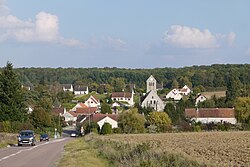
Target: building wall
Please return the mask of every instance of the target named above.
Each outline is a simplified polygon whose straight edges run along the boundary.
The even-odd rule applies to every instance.
[[[236,124],[237,122],[236,118],[195,118],[191,119],[197,121],[195,122],[200,122],[205,124],[214,122],[215,123],[228,122],[226,123]]]
[[[100,129],[101,129],[104,123],[108,122],[112,127],[113,128],[118,128],[118,124],[117,121],[116,121],[112,119],[107,116],[106,117],[98,122],[96,123],[99,125]]]
[[[141,105],[142,107],[149,108],[149,107],[152,108],[157,111],[164,111],[165,105],[161,99],[160,98],[155,91],[151,91],[143,101]]]
[[[156,82],[155,78],[151,75],[147,80],[146,82],[147,86],[147,92],[152,91],[150,90],[156,91]]]

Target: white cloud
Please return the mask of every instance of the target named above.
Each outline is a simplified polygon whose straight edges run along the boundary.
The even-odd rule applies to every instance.
[[[207,29],[206,29],[202,31],[197,28],[188,27],[186,26],[174,25],[170,27],[170,29],[165,32],[163,40],[167,45],[180,48],[188,48],[203,49],[207,49],[216,48],[220,47],[222,43],[221,41],[225,41],[226,40],[231,46],[234,41],[236,36],[235,33],[231,32],[228,36],[217,34],[213,34]]]
[[[126,42],[119,38],[113,38],[109,36],[105,37],[104,36],[103,42],[104,40],[104,44],[105,42],[109,48],[110,47],[116,50],[125,50],[126,48]]]
[[[9,9],[5,4],[5,0],[0,0],[0,14],[4,14],[8,13]]]
[[[13,40],[15,40],[19,42],[43,42],[60,44],[62,45],[69,46],[84,47],[85,45],[84,43],[78,40],[74,39],[68,39],[61,36],[60,37],[59,30],[59,21],[57,16],[49,13],[43,12],[41,12],[36,15],[36,19],[33,23],[31,20],[24,21],[12,15],[0,16],[0,29],[4,32],[0,37],[0,41]]]
[[[13,28],[31,27],[35,25],[30,21],[32,20],[24,21],[23,21],[12,15],[8,15],[6,16],[0,16],[0,28],[10,29]]]

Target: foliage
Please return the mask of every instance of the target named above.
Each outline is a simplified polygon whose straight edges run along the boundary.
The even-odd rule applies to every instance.
[[[250,124],[250,98],[248,97],[241,97],[237,98],[237,99],[235,103],[235,112],[237,120],[242,123],[246,123]]]
[[[88,133],[93,132],[98,134],[100,131],[100,127],[99,126],[96,122],[90,121],[90,124],[89,121],[85,121],[84,125],[83,123],[83,127],[85,130],[86,128],[85,133]]]
[[[36,107],[33,111],[30,116],[31,121],[35,128],[42,129],[45,127],[49,127],[52,126],[52,123],[50,114],[44,110],[44,109],[40,107]]]
[[[110,105],[109,105],[106,103],[102,103],[101,108],[101,113],[104,114],[108,114],[106,113],[111,114],[112,113]]]
[[[122,133],[144,133],[145,131],[144,125],[145,123],[145,117],[140,114],[139,114],[137,109],[135,108],[128,111],[123,112],[119,117],[118,124],[121,129]]]
[[[0,122],[3,121],[18,121],[23,122],[26,120],[27,116],[26,112],[26,107],[24,103],[24,93],[21,87],[21,85],[18,79],[16,74],[13,69],[13,65],[12,64],[8,62],[6,66],[0,74]]]
[[[112,78],[111,81],[111,83],[114,89],[114,92],[120,92],[124,90],[125,86],[125,82],[124,78]]]
[[[112,127],[109,123],[105,122],[107,123],[104,123],[101,129],[100,134],[104,135],[108,134],[112,134]]]
[[[163,132],[167,129],[164,127],[170,127],[171,125],[171,120],[167,114],[168,113],[162,112],[153,112],[149,113],[149,114],[147,118],[147,122],[148,121],[150,125],[154,125],[157,126],[157,130],[160,132]]]

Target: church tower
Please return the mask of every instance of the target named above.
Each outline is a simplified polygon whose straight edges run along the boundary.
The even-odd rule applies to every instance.
[[[151,75],[147,80],[146,82],[147,86],[147,93],[152,90],[156,91],[156,79]]]

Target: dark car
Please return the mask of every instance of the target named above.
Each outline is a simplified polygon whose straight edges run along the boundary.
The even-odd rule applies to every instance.
[[[48,134],[41,134],[40,137],[40,142],[45,141],[49,141],[49,137]]]
[[[20,131],[20,132],[18,136],[18,146],[27,145],[29,145],[34,146],[35,144],[35,136],[34,131],[30,130],[24,130]]]

